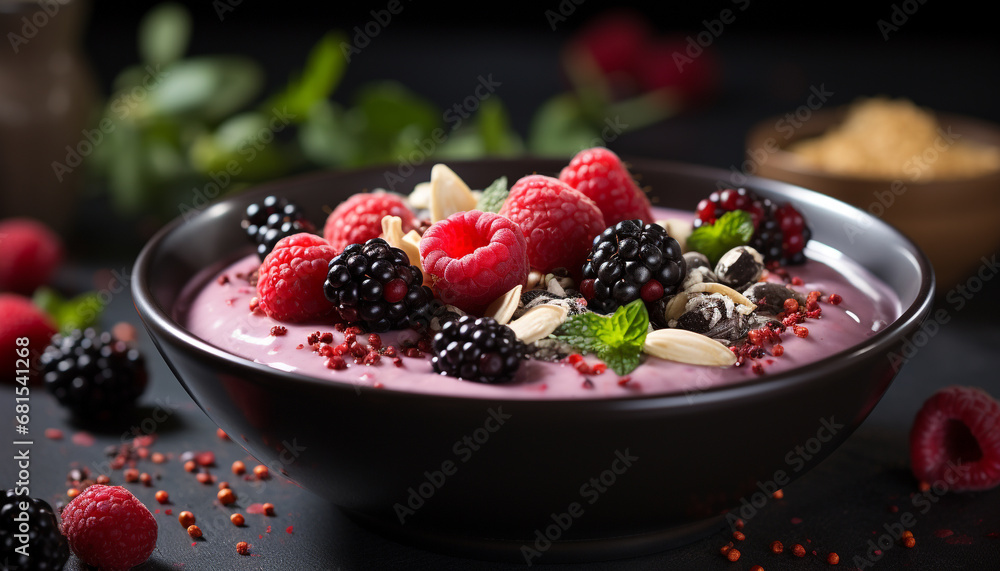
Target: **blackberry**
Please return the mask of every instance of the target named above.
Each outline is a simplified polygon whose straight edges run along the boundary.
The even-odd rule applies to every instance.
[[[588,308],[600,313],[611,313],[618,307],[639,299],[652,306],[675,294],[686,274],[686,265],[678,242],[667,234],[663,227],[656,224],[645,224],[640,220],[625,220],[606,229],[594,239],[592,250],[583,268],[584,279],[581,283],[581,292],[588,301]]]
[[[516,373],[525,354],[525,346],[516,336],[513,330],[489,317],[478,318],[467,315],[445,323],[440,331],[435,334],[432,343],[432,368],[439,373],[475,382],[494,384],[511,381]]]
[[[99,420],[107,420],[133,404],[146,388],[148,380],[144,357],[139,351],[125,342],[117,339],[109,332],[99,332],[90,328],[84,330],[75,330],[67,335],[55,335],[40,357],[40,362],[46,387],[61,404],[79,416]]]
[[[247,207],[242,225],[250,240],[255,244],[258,255],[262,261],[270,253],[274,246],[280,239],[293,234],[303,232],[315,232],[315,227],[305,216],[304,212],[295,204],[290,202],[286,199],[271,195],[267,197],[260,203],[253,203]]]
[[[60,531],[56,516],[50,505],[42,499],[15,494],[15,490],[8,488],[0,502],[0,550],[4,555],[4,569],[8,568],[26,571],[45,571],[62,569],[69,557],[69,548],[67,539]],[[14,536],[24,533],[20,527],[23,522],[16,520],[23,513],[27,514],[28,538],[27,545]],[[22,512],[20,503],[27,503],[27,510]],[[28,552],[26,556],[14,550],[18,548]]]
[[[705,224],[712,224],[725,213],[734,210],[743,210],[750,213],[755,230],[748,244],[763,255],[765,263],[782,265],[803,263],[806,259],[802,251],[811,236],[811,232],[804,219],[790,204],[777,205],[769,199],[761,197],[746,188],[738,188],[712,192],[709,197],[700,201],[697,206],[693,226],[697,228]]]
[[[391,247],[384,239],[374,238],[363,244],[352,244],[330,261],[327,278],[324,284],[324,296],[333,303],[341,322],[364,325],[370,332],[382,332],[392,329],[423,328],[429,324],[434,302],[433,292],[423,284],[423,274],[419,268],[410,264],[407,255],[400,249]]]

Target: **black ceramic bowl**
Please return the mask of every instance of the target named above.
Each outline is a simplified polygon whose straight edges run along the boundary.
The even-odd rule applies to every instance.
[[[815,240],[839,250],[885,281],[902,301],[903,313],[895,322],[853,348],[800,369],[694,394],[670,394],[608,400],[538,401],[459,398],[364,388],[281,371],[230,354],[188,333],[173,313],[182,289],[202,271],[220,268],[251,251],[238,225],[246,205],[272,193],[281,194],[316,213],[361,190],[385,186],[390,167],[320,174],[270,184],[223,200],[186,221],[178,219],[159,232],[143,249],[134,268],[133,292],[138,311],[167,363],[192,397],[212,419],[259,460],[363,522],[393,536],[450,552],[537,562],[607,558],[665,549],[721,527],[727,510],[742,508],[744,518],[770,498],[764,492],[796,478],[831,453],[869,414],[898,372],[889,358],[930,312],[935,279],[928,261],[913,243],[883,222],[831,198],[784,183],[755,178],[748,186],[768,197],[792,201],[812,224]],[[723,171],[686,165],[636,160],[630,165],[661,206],[690,209],[728,175]],[[482,188],[502,174],[513,180],[529,173],[556,174],[566,161],[520,159],[449,163],[473,187]],[[429,177],[431,164],[424,164],[407,178],[403,192]],[[868,230],[851,242],[844,223],[864,221]]]

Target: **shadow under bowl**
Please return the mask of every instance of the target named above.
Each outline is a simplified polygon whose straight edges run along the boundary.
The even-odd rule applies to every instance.
[[[747,137],[747,155],[743,170],[766,178],[786,182],[820,192],[854,206],[892,225],[914,241],[928,256],[934,268],[939,288],[945,291],[969,278],[982,263],[982,257],[995,255],[1000,244],[1000,169],[968,178],[917,180],[913,176],[922,172],[957,140],[1000,147],[1000,126],[978,119],[952,114],[936,114],[937,121],[941,128],[939,141],[907,165],[900,165],[908,175],[896,179],[863,177],[827,172],[804,164],[787,148],[798,142],[820,136],[843,121],[847,112],[846,107],[814,111],[807,119],[793,124],[785,117],[773,117],[760,122],[752,128]],[[857,237],[868,230],[866,219],[848,220],[843,232]]]
[[[247,205],[269,194],[279,194],[316,213],[359,191],[385,186],[390,167],[314,175],[272,183],[222,200],[187,220],[175,220],[150,240],[136,260],[132,285],[137,309],[163,357],[196,403],[237,442],[276,472],[328,500],[358,520],[390,536],[433,549],[482,558],[554,562],[606,559],[663,550],[721,529],[727,511],[764,496],[759,484],[783,486],[828,456],[870,413],[899,370],[890,357],[930,312],[935,277],[920,249],[891,227],[826,196],[780,182],[752,178],[749,186],[765,196],[793,202],[812,223],[815,239],[844,253],[889,285],[901,301],[902,314],[895,322],[852,348],[803,368],[704,391],[599,400],[518,400],[462,398],[361,387],[278,370],[226,352],[189,333],[175,314],[184,288],[209,268],[219,269],[250,251],[238,224]],[[629,164],[660,206],[689,209],[728,175],[725,171],[668,162],[636,160]],[[511,180],[529,173],[557,174],[565,161],[523,158],[449,163],[474,188],[482,188],[503,174]],[[840,229],[853,216],[872,218],[863,238],[851,243]],[[810,461],[791,465],[785,459],[797,446],[818,447]],[[407,177],[407,186],[430,178],[429,163]]]

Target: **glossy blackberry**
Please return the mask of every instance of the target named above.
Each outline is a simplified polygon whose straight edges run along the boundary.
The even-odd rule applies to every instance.
[[[363,244],[352,244],[330,261],[327,278],[324,284],[324,296],[335,305],[340,322],[361,325],[371,332],[383,332],[391,329],[422,328],[428,325],[434,303],[433,292],[423,284],[423,275],[419,268],[410,264],[407,255],[400,249],[391,247],[382,238],[374,238]]]
[[[432,366],[435,372],[475,382],[494,384],[511,381],[516,373],[525,354],[525,346],[516,336],[513,330],[489,317],[478,318],[467,315],[445,323],[440,331],[435,334],[432,344],[433,353]]]
[[[69,549],[67,539],[60,531],[56,516],[50,505],[42,499],[15,494],[15,490],[8,488],[0,502],[0,550],[5,556],[5,568],[27,571],[45,571],[62,569],[69,557]],[[26,514],[28,525],[28,540],[26,545],[14,536],[22,533],[21,522],[14,518],[25,517],[21,514]],[[27,510],[21,511],[21,502],[27,503]],[[15,550],[19,548],[27,552],[27,556]]]
[[[105,420],[129,408],[145,390],[148,380],[144,357],[138,350],[127,343],[117,339],[109,332],[99,332],[90,328],[84,330],[75,330],[67,335],[56,334],[39,359],[46,387],[62,405],[82,417],[94,420]]]
[[[300,232],[315,232],[315,227],[305,216],[304,212],[295,204],[290,202],[286,199],[271,195],[267,197],[260,203],[253,203],[247,207],[242,225],[248,237],[256,246],[256,250],[261,261],[268,255],[281,238]]]
[[[581,291],[588,300],[588,308],[600,313],[608,313],[637,299],[641,299],[649,305],[653,305],[674,294],[686,275],[686,265],[679,243],[667,234],[663,227],[656,224],[645,224],[640,220],[625,220],[605,230],[594,239],[592,250],[583,268]]]
[[[755,230],[748,244],[762,254],[766,263],[776,263],[781,265],[800,264],[805,262],[803,250],[811,235],[811,231],[800,213],[787,203],[779,205],[745,188],[738,188],[712,192],[709,197],[700,201],[697,206],[693,223],[694,229],[706,224],[714,224],[717,219],[727,212],[735,210],[743,210],[750,213]]]

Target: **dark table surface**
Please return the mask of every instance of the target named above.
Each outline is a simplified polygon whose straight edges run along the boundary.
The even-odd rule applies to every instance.
[[[786,487],[783,499],[771,501],[745,524],[741,560],[730,564],[718,551],[730,539],[727,529],[667,552],[580,567],[599,569],[748,569],[757,564],[768,570],[824,567],[827,552],[839,553],[842,568],[858,567],[853,558],[874,554],[871,543],[911,513],[917,547],[884,546],[874,568],[949,569],[1000,569],[1000,489],[978,493],[920,493],[908,465],[908,435],[913,418],[923,401],[940,388],[952,384],[977,385],[1000,397],[995,351],[1000,344],[1000,280],[991,280],[960,309],[941,295],[936,304],[952,317],[904,367],[870,417],[833,455]],[[66,502],[67,472],[80,465],[111,476],[112,483],[123,484],[122,473],[108,469],[105,447],[131,440],[134,432],[156,436],[149,449],[169,456],[166,464],[140,461],[139,467],[154,477],[153,485],[125,484],[156,513],[160,529],[156,552],[140,569],[505,569],[519,566],[457,558],[390,541],[359,527],[326,502],[278,476],[262,482],[233,475],[228,467],[237,459],[252,467],[257,463],[236,443],[219,438],[214,424],[185,393],[140,327],[139,343],[148,360],[152,381],[132,420],[108,432],[78,425],[43,390],[32,393],[32,493],[53,503]],[[784,36],[734,35],[720,38],[716,47],[724,65],[724,84],[713,104],[624,136],[612,146],[625,156],[660,157],[727,168],[743,160],[745,132],[759,119],[800,106],[812,85],[833,91],[832,104],[846,103],[863,94],[905,95],[933,108],[999,120],[994,90],[985,81],[996,82],[996,45],[972,38],[908,41],[903,32],[884,42],[872,24],[874,38],[811,38],[801,30]],[[515,111],[515,123],[525,124],[525,110],[538,103],[544,94],[561,88],[553,70],[557,60],[555,38],[535,36],[507,52],[481,41],[470,41],[460,55],[451,53],[449,40],[425,38],[422,44],[431,56],[451,59],[449,89],[394,61],[399,48],[414,39],[414,31],[400,29],[399,34],[371,47],[365,65],[351,70],[348,85],[394,74],[404,81],[422,82],[441,105],[464,94],[460,80],[486,71],[511,80],[505,99]],[[177,459],[182,452],[212,450],[217,458],[212,474],[231,483],[248,523],[235,528],[215,500],[216,486],[198,484]],[[114,274],[129,276],[131,257],[80,256],[61,270],[60,284],[85,289],[115,289]],[[127,290],[114,293],[102,324],[140,323]],[[195,512],[205,538],[193,543],[175,518],[183,508]],[[767,552],[771,540],[803,544],[810,553],[802,559]],[[274,30],[276,45],[305,47],[293,29]],[[274,517],[246,513],[247,506],[266,501],[277,506]],[[5,484],[13,479],[13,465],[5,451],[0,473]],[[252,543],[252,557],[239,557],[234,549],[238,540]],[[0,410],[13,409],[12,390],[4,390],[0,399]],[[170,492],[170,504],[161,506],[152,497],[159,488]],[[41,436],[44,428],[61,429],[61,440]],[[73,557],[67,569],[85,568]],[[112,49],[94,41],[94,51]],[[696,468],[698,458],[684,459]]]

